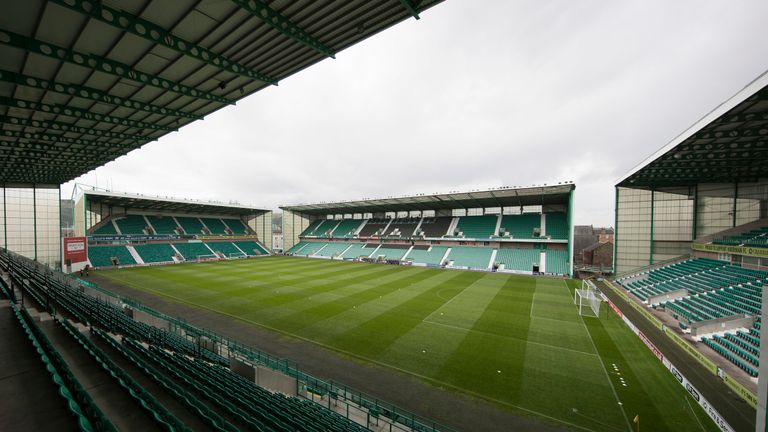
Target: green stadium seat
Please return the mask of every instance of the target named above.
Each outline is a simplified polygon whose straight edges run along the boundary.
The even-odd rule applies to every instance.
[[[447,260],[453,260],[453,267],[467,267],[471,269],[488,269],[493,249],[478,247],[463,247],[458,246],[452,247]]]
[[[495,215],[483,215],[481,216],[468,216],[460,217],[456,229],[457,232],[463,233],[463,237],[477,239],[486,239],[495,235],[496,231],[496,225],[499,217]]]
[[[116,258],[119,265],[135,265],[136,262],[131,254],[125,246],[88,246],[88,255],[91,265],[95,267],[109,267],[113,266],[112,257]]]

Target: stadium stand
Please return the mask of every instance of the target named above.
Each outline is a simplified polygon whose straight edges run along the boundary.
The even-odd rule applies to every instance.
[[[360,226],[363,221],[359,219],[345,219],[340,222],[333,232],[332,235],[333,238],[340,238],[344,239],[353,238],[354,233]]]
[[[168,243],[155,243],[151,244],[135,245],[134,248],[145,263],[173,262],[173,257],[176,253]]]
[[[327,238],[330,237],[335,228],[339,225],[339,221],[331,219],[326,219],[320,225],[319,224],[315,230],[314,236],[317,237]]]
[[[148,227],[146,221],[142,215],[128,215],[121,218],[116,219],[115,221],[123,235],[139,235],[146,234],[144,230]]]
[[[231,371],[227,359],[176,334],[131,318],[122,307],[87,294],[66,281],[47,277],[32,264],[18,260],[10,261],[6,253],[0,260],[0,268],[9,272],[14,283],[29,280],[27,291],[42,309],[49,306],[43,298],[54,298],[62,315],[47,323],[56,338],[51,340],[26,310],[12,302],[10,306],[21,328],[35,348],[79,428],[88,431],[116,431],[117,427],[110,421],[78,379],[72,367],[59,352],[57,347],[66,347],[68,357],[94,365],[93,373],[105,373],[109,380],[101,383],[101,389],[109,389],[109,395],[94,394],[94,398],[121,398],[133,401],[137,408],[147,412],[147,416],[129,417],[134,421],[164,430],[185,430],[189,429],[148,389],[168,395],[198,422],[216,430],[237,431],[231,420],[254,430],[361,431],[369,430],[307,398],[289,396],[267,390]],[[77,322],[90,325],[92,338],[82,333],[66,316]]]
[[[493,250],[488,248],[470,247],[465,247],[460,246],[456,247],[452,247],[447,259],[453,261],[453,267],[467,267],[471,269],[488,269],[490,260]]]
[[[92,266],[99,267],[113,266],[112,257],[116,258],[119,265],[135,265],[136,262],[128,250],[125,246],[92,246],[88,248],[88,257]]]
[[[407,260],[411,260],[415,263],[429,265],[442,265],[442,259],[449,247],[439,246],[415,246],[405,258]]]
[[[738,330],[701,337],[701,341],[751,376],[757,378],[759,362],[758,355],[763,286],[768,282],[768,272],[743,268],[727,262],[704,258],[695,258],[667,265],[645,272],[628,275],[617,280],[623,286],[643,301],[648,301],[649,297],[683,289],[687,291],[685,296],[672,300],[659,302],[674,318],[679,320],[683,329],[694,323],[732,316],[755,316],[755,322],[750,329]]]
[[[289,249],[289,250],[285,252],[290,255],[297,254],[305,247],[311,243],[309,242],[301,241]]]
[[[553,213],[545,213],[546,227],[546,234],[553,239],[569,239],[569,233],[568,222],[566,214],[561,212],[555,212]]]
[[[198,235],[203,234],[203,226],[199,219],[195,217],[176,217],[176,219],[186,234],[191,235]]]
[[[368,257],[374,250],[378,245],[370,245],[363,243],[355,243],[341,255],[342,258],[347,259],[354,259],[362,257]]]
[[[548,249],[545,250],[546,260],[546,267],[544,272],[550,274],[559,274],[563,275],[568,274],[568,250],[556,250]]]
[[[326,246],[318,253],[316,253],[316,256],[329,257],[334,257],[339,255],[347,249],[351,244],[344,242],[331,242],[326,244]]]
[[[422,222],[419,228],[414,235],[415,237],[421,236],[429,238],[439,238],[447,235],[453,218],[449,217],[425,217]]]
[[[509,237],[517,239],[533,239],[538,237],[537,233],[537,229],[540,229],[541,221],[541,215],[537,213],[527,213],[529,214],[511,215],[503,215],[502,218],[499,233],[499,237]]]
[[[227,235],[226,228],[223,222],[218,218],[200,218],[201,222],[207,227],[211,235]]]
[[[298,252],[294,253],[297,255],[306,256],[316,255],[315,254],[321,251],[321,249],[325,247],[327,243],[323,242],[308,242],[308,244]]]
[[[403,218],[399,219],[394,219],[387,228],[385,233],[381,236],[388,238],[411,238],[415,229],[419,225],[420,218]]]
[[[223,219],[222,220],[229,228],[233,235],[243,235],[250,234],[250,229],[239,219]]]
[[[410,247],[411,246],[405,245],[385,245],[383,243],[371,258],[376,258],[382,256],[389,260],[400,260],[405,254]]]
[[[223,257],[240,257],[245,256],[240,249],[230,242],[207,242],[206,244],[214,251],[223,255]]]
[[[359,233],[359,237],[364,237],[381,236],[384,230],[392,219],[378,219],[374,218],[368,220],[365,226],[361,229]]]
[[[534,264],[538,265],[540,262],[540,249],[536,248],[502,248],[498,250],[495,261],[500,264],[504,264],[504,268],[508,270],[524,271],[529,272],[533,269]]]
[[[763,248],[768,247],[768,227],[764,227],[753,230],[736,235],[724,236],[714,240],[712,243],[723,245],[740,246],[759,247]]]
[[[242,250],[249,256],[268,255],[269,253],[265,248],[258,243],[254,241],[250,240],[241,240],[231,242]]]
[[[470,216],[460,217],[454,234],[462,233],[464,238],[483,239],[489,238],[496,233],[496,227],[498,219],[497,215],[484,215],[482,216]]]
[[[300,234],[300,237],[311,236],[313,236],[315,231],[319,226],[321,224],[325,221],[321,219],[317,219],[312,221],[308,227]]]
[[[107,219],[102,225],[97,227],[96,229],[92,231],[91,235],[118,235],[117,231],[111,219]]]
[[[147,219],[153,228],[154,228],[155,234],[163,234],[172,235],[177,234],[176,230],[178,226],[173,218],[168,216],[147,216]]]
[[[209,257],[213,255],[211,251],[201,242],[189,242],[187,243],[173,243],[174,247],[180,252],[185,260],[194,260],[204,256]]]

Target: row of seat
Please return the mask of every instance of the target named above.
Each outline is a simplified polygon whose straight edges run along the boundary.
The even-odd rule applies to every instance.
[[[173,262],[175,257],[181,254],[180,259],[190,261],[206,257],[214,257],[218,254],[227,258],[236,257],[267,255],[268,251],[256,241],[250,240],[238,240],[229,242],[192,242],[158,243],[139,244],[132,246],[145,263],[160,263]],[[138,264],[126,246],[109,246],[89,246],[88,254],[92,267],[104,267],[113,266],[115,261],[121,266]]]
[[[757,229],[756,229],[736,235],[723,236],[714,240],[712,243],[716,244],[738,246],[764,247],[768,247],[768,227],[762,227]]]
[[[226,218],[201,218],[186,216],[158,216],[150,215],[146,216],[131,214],[108,219],[97,225],[89,235],[118,235],[115,223],[123,235],[145,235],[149,234],[170,235],[182,234],[195,235],[244,235],[251,234],[252,230],[240,219]]]
[[[398,244],[360,243],[344,242],[323,242],[301,241],[288,250],[286,254],[297,256],[333,258],[351,260],[363,258],[410,261],[416,264],[433,265],[446,265],[452,261],[454,267],[488,270],[495,265],[504,265],[504,269],[525,272],[530,272],[540,265],[540,253],[545,252],[546,268],[542,268],[546,273],[564,275],[569,274],[568,251],[563,249],[517,248],[499,248],[492,264],[491,259],[494,249],[486,247],[453,246],[446,257],[449,247],[445,246],[431,246],[425,245],[413,246]]]
[[[452,232],[448,232],[454,217],[401,218],[389,219],[374,218],[370,219],[316,219],[299,235],[303,238],[330,238],[345,239],[354,238],[356,233],[361,238],[377,237],[387,239],[434,238],[440,237],[478,239],[512,238],[519,239],[540,239],[542,214],[537,213],[515,215],[502,215],[500,221],[498,215],[463,216],[459,218]],[[553,239],[565,240],[569,238],[569,228],[566,214],[561,212],[553,212],[543,214],[546,225],[545,234]]]

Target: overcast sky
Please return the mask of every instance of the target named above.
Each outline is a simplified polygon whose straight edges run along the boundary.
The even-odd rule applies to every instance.
[[[139,193],[237,202],[277,209],[278,205],[549,183],[568,180],[576,182],[575,224],[613,225],[614,184],[623,174],[768,68],[768,38],[765,31],[768,1],[608,1],[471,1],[449,0],[412,19],[395,26],[269,88],[74,180],[80,183]],[[62,196],[69,197],[73,182],[62,187]]]

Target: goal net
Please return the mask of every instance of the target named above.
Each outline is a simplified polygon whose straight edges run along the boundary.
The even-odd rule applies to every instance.
[[[602,301],[598,290],[594,283],[589,280],[582,280],[582,287],[575,290],[574,297],[574,303],[578,306],[580,315],[585,316],[599,317],[600,306]]]

